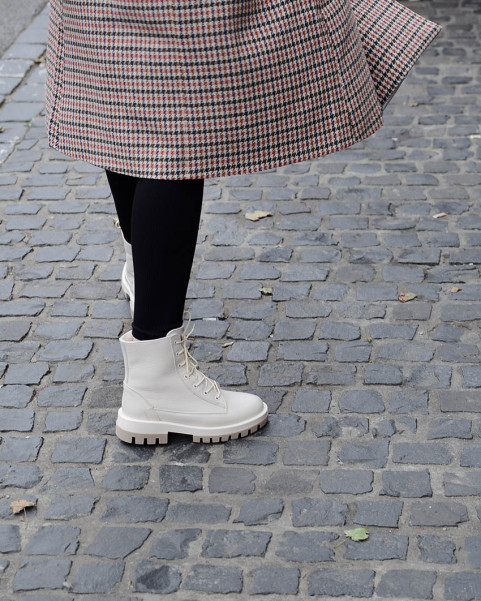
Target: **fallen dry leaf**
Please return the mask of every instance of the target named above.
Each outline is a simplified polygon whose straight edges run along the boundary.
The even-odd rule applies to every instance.
[[[273,293],[273,291],[272,287],[261,287],[260,290],[261,294],[266,295],[272,295]]]
[[[402,302],[407,302],[412,300],[418,296],[414,293],[408,292],[406,293],[400,293],[398,299]]]
[[[447,216],[447,213],[443,212],[433,215],[434,220],[435,219]]]
[[[36,503],[22,499],[16,499],[18,500],[11,501],[10,504],[13,513],[16,514],[20,513],[23,510],[28,507],[32,507],[36,505]]]
[[[234,341],[230,341],[232,342],[227,342],[222,344],[221,347],[224,348],[231,346],[234,344]]]
[[[245,214],[245,218],[252,221],[257,221],[263,218],[270,216],[272,216],[272,212],[264,211],[256,210],[256,211],[248,213]]]
[[[450,290],[451,293],[455,293],[460,291],[462,289],[456,286],[453,286]]]

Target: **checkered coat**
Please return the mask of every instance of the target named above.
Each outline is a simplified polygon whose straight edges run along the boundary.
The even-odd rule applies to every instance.
[[[309,159],[339,150],[366,138],[382,125],[382,110],[418,58],[441,28],[393,0],[51,0],[47,60],[47,126],[50,145],[68,155],[120,173],[149,178],[175,179],[211,177],[254,172]]]

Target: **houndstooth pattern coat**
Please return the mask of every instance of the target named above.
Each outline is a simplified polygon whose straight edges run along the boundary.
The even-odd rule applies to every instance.
[[[211,177],[254,172],[309,159],[339,150],[368,137],[382,125],[382,110],[418,58],[441,28],[393,0],[51,0],[47,60],[47,127],[50,145],[68,155],[120,173],[149,178],[175,179]]]

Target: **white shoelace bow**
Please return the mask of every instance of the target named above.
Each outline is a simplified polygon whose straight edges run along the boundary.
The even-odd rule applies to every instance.
[[[184,354],[184,361],[179,365],[186,366],[186,372],[185,377],[189,378],[192,374],[196,376],[196,382],[193,384],[194,388],[198,388],[204,382],[207,388],[203,391],[206,396],[211,390],[215,390],[216,394],[215,397],[217,401],[220,397],[220,389],[218,383],[207,376],[198,370],[198,361],[192,356],[187,348],[187,344],[188,338],[194,330],[194,324],[189,332],[187,331],[191,321],[191,312],[185,311],[188,316],[188,322],[181,335],[181,340],[175,342],[178,344],[182,344],[182,350],[175,354],[179,355]]]

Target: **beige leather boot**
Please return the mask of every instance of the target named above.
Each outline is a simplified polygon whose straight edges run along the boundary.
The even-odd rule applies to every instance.
[[[134,309],[134,270],[131,244],[127,242],[122,235],[125,251],[126,261],[123,267],[121,278],[121,287],[124,294],[130,302],[130,310],[133,317]]]
[[[243,437],[256,431],[268,421],[268,406],[257,396],[249,393],[228,391],[219,388],[219,384],[198,370],[196,361],[188,351],[187,340],[192,330],[188,334],[183,326],[170,331],[166,337],[148,341],[136,341],[130,331],[119,338],[125,365],[125,375],[122,402],[116,424],[116,434],[124,442],[139,444],[167,444],[169,432],[192,435],[194,442],[223,442],[233,438]]]

